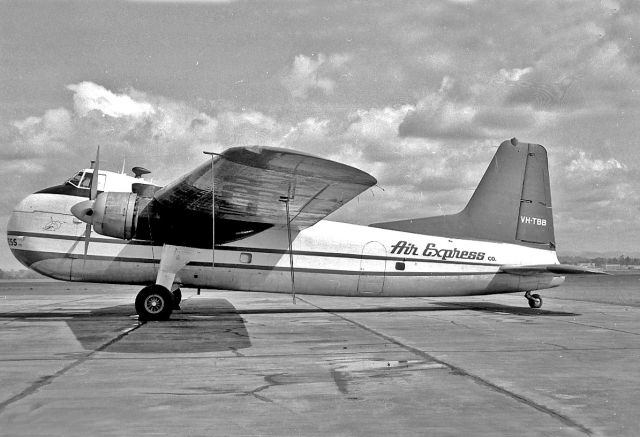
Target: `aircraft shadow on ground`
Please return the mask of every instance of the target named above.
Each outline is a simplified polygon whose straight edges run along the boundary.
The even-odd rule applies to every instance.
[[[343,307],[311,308],[307,307],[295,308],[276,308],[236,309],[227,299],[213,298],[200,298],[193,301],[183,301],[183,309],[173,313],[171,320],[159,322],[147,322],[123,336],[124,331],[133,327],[138,323],[133,304],[113,306],[84,312],[70,310],[66,311],[9,313],[0,314],[0,317],[31,319],[61,319],[65,321],[84,349],[118,353],[198,353],[228,351],[234,351],[250,347],[251,343],[242,314],[354,313],[413,312],[474,311],[497,314],[504,313],[525,316],[580,316],[575,313],[544,310],[510,306],[489,302],[432,302],[428,305],[408,306]]]
[[[434,302],[433,304],[449,309],[462,310],[468,310],[491,313],[506,313],[514,315],[535,316],[560,316],[571,317],[580,316],[580,314],[570,312],[556,311],[515,306],[506,305],[490,302],[471,302],[457,302],[453,303],[449,302]]]
[[[198,299],[197,306],[184,301],[184,311],[174,312],[170,321],[154,322],[147,322],[123,336],[124,331],[135,326],[138,322],[134,306],[130,304],[97,309],[87,312],[69,311],[12,313],[0,314],[3,317],[30,319],[63,319],[67,324],[84,349],[118,353],[201,353],[238,350],[250,347],[251,343],[244,321],[229,301],[225,299]]]
[[[201,298],[191,301],[184,301],[182,305],[183,309],[172,314],[171,320],[159,322],[148,322],[104,348],[105,352],[120,353],[198,353],[240,350],[252,346],[242,315],[261,314],[338,313],[427,312],[458,311],[470,310],[496,314],[505,313],[523,316],[579,316],[575,313],[552,311],[510,306],[487,302],[434,302],[429,305],[396,307],[390,306],[351,308],[277,308],[236,309],[227,299],[213,298]],[[130,328],[135,311],[132,305],[122,305],[95,310],[88,314],[76,315],[65,321],[85,349],[91,350],[102,347],[116,337],[125,329]]]
[[[578,316],[581,314],[566,312],[554,311],[524,307],[504,305],[490,302],[432,302],[427,305],[405,306],[384,306],[362,307],[355,308],[349,307],[299,308],[267,308],[245,309],[237,310],[237,314],[288,314],[311,313],[372,313],[395,312],[428,312],[461,311],[467,310],[494,313],[507,313],[515,315],[546,316]]]

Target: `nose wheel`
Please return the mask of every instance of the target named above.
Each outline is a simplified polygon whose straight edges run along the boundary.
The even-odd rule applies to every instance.
[[[174,308],[174,295],[167,289],[160,285],[155,284],[143,288],[138,294],[135,301],[135,308],[140,320],[148,321],[163,320],[168,320]]]
[[[539,294],[531,294],[530,291],[527,291],[524,296],[528,301],[529,306],[532,308],[540,308],[542,305],[543,301]]]

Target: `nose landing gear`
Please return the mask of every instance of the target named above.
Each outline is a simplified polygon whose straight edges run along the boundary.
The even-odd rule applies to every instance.
[[[529,306],[532,308],[536,308],[536,309],[541,307],[543,303],[543,301],[539,294],[533,294],[532,295],[530,291],[527,291],[524,295],[524,296],[528,301]]]

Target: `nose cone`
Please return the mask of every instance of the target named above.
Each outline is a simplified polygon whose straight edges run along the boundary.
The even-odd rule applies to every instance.
[[[83,200],[77,196],[71,196],[52,193],[38,192],[26,197],[16,205],[9,219],[7,226],[7,239],[10,250],[16,259],[25,266],[42,274],[59,279],[69,280],[72,258],[67,255],[73,251],[78,225],[73,222],[74,218],[70,212],[71,206]]]
[[[68,217],[70,206],[79,201],[79,197],[64,196],[39,192],[27,196],[15,206],[7,224],[7,239],[9,247],[14,255],[23,265],[33,268],[32,264],[40,259],[45,251],[50,251],[51,249],[45,249],[47,241],[52,242],[50,238],[62,232]]]
[[[11,215],[7,224],[7,241],[9,248],[14,256],[19,262],[29,268],[32,262],[32,261],[24,249],[24,236],[26,229],[25,219],[29,217],[29,213],[33,211],[33,195],[28,196],[16,205]]]

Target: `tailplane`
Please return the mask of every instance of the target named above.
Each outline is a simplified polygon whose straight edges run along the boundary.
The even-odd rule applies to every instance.
[[[518,142],[515,138],[501,144],[478,186],[464,209],[456,214],[372,224],[373,227],[402,231],[420,234],[469,239],[496,241],[550,249],[555,249],[555,245],[547,155],[545,148],[541,145]]]

